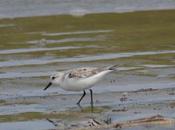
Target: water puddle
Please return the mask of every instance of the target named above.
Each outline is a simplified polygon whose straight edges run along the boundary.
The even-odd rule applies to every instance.
[[[106,33],[112,32],[114,30],[90,30],[88,31],[82,31],[68,32],[63,32],[49,33],[44,33],[41,35],[46,36],[58,36],[69,35],[82,34],[93,34]]]
[[[55,43],[56,44],[60,43],[75,42],[90,42],[99,40],[96,38],[91,38],[87,37],[88,38],[66,38],[59,40],[48,40],[44,39],[31,41],[27,41],[27,43],[32,44],[42,43],[43,44],[51,44]]]
[[[45,72],[8,72],[1,74],[0,75],[0,79],[4,79],[9,78],[7,79],[15,78],[19,78],[34,77],[40,77],[47,76],[55,72],[53,71],[49,71]]]
[[[64,46],[66,47],[61,47],[47,48],[22,48],[18,49],[4,50],[0,50],[0,54],[12,54],[25,53],[38,52],[49,51],[64,50],[76,49],[89,48],[95,48],[98,46],[81,46],[83,47],[77,46]]]
[[[14,24],[0,24],[0,28],[4,28],[13,27],[17,26]]]
[[[122,128],[122,130],[173,130],[174,129],[174,125],[172,124],[171,126],[161,125],[160,126],[156,125],[148,125],[138,126],[126,128]],[[111,130],[112,130],[112,129],[111,128]]]
[[[174,67],[174,65],[158,65],[150,64],[146,64],[142,66],[145,66],[143,67],[156,68],[163,68]]]
[[[10,122],[0,123],[0,130],[32,130],[30,129],[35,130],[44,130],[53,129],[54,127],[52,124],[45,120],[35,120],[31,121],[27,121],[15,122]]]
[[[26,105],[22,104],[20,105],[18,104],[14,104],[10,105],[0,106],[0,116],[3,115],[9,115],[21,113],[30,112],[42,112],[47,110],[46,107],[43,106],[39,104],[24,104]]]

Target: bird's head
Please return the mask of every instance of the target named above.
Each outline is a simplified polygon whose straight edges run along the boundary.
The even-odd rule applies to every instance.
[[[48,84],[43,90],[47,90],[52,84],[55,84],[60,85],[61,80],[62,81],[64,73],[60,72],[59,72],[55,74],[53,74],[50,76],[50,80]]]

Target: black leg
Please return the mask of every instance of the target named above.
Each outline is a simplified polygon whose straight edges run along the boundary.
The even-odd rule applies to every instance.
[[[82,96],[77,103],[79,105],[81,101],[84,97],[86,94],[85,90],[82,92],[84,92]]]
[[[88,89],[90,90],[91,100],[91,107],[93,107],[93,93],[92,89]]]

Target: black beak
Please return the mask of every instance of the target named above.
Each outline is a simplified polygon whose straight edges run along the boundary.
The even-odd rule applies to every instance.
[[[52,84],[50,81],[49,84],[42,90],[45,90],[49,88]]]

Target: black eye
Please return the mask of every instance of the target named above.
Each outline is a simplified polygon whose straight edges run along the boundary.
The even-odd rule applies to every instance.
[[[54,77],[51,77],[52,81],[53,80],[57,77],[52,76]]]

